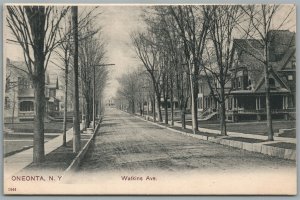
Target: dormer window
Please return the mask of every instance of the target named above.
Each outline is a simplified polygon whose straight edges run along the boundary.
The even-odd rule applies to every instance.
[[[238,77],[238,88],[241,88],[241,77]]]
[[[273,78],[269,78],[269,84],[270,88],[275,88],[275,80]]]

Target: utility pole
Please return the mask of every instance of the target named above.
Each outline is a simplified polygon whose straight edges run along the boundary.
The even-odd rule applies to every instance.
[[[74,65],[73,63],[74,71],[74,104],[73,131],[73,152],[77,153],[78,152],[79,152],[81,148],[80,133],[79,113],[79,97],[78,78],[78,7],[76,6],[72,6],[72,19],[73,25],[72,23],[73,28],[74,46]]]

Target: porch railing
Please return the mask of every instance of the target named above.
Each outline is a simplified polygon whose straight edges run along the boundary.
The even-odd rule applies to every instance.
[[[266,109],[254,110],[256,109],[244,109],[238,108],[240,109],[228,110],[227,113],[232,114],[261,114],[266,112]],[[285,109],[271,109],[271,113],[274,114],[291,113],[296,112],[296,109],[294,108],[289,108]]]

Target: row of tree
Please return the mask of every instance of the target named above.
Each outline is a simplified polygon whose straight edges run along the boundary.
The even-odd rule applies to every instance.
[[[11,31],[13,38],[9,38],[8,41],[18,43],[22,48],[27,69],[28,78],[31,80],[35,93],[35,109],[34,130],[33,153],[33,162],[40,163],[44,161],[44,126],[45,106],[46,102],[45,95],[45,75],[47,68],[49,62],[58,66],[63,72],[65,96],[64,103],[64,130],[63,145],[66,145],[66,137],[67,109],[70,101],[73,105],[73,151],[77,153],[80,149],[80,128],[79,97],[81,91],[82,101],[82,112],[85,116],[85,127],[89,127],[91,120],[93,120],[93,102],[99,102],[102,97],[104,87],[108,77],[108,71],[103,67],[99,67],[105,60],[105,46],[100,27],[96,28],[94,21],[100,13],[97,10],[97,8],[85,9],[78,13],[78,7],[48,6],[6,6],[7,13],[6,20],[7,25]],[[93,87],[93,81],[95,81],[96,87]]]
[[[227,91],[225,89],[231,79],[231,74],[236,62],[233,49],[233,42],[235,38],[246,39],[256,39],[263,48],[264,52],[252,52],[243,46],[241,48],[264,66],[264,74],[266,93],[267,124],[268,140],[273,140],[272,118],[270,104],[270,97],[269,74],[272,67],[269,63],[269,45],[272,38],[268,32],[272,29],[282,29],[288,22],[289,18],[294,12],[295,6],[263,5],[181,5],[177,6],[159,6],[147,7],[142,14],[145,24],[145,29],[131,33],[132,44],[137,56],[143,65],[147,78],[143,76],[140,80],[150,80],[151,86],[145,87],[145,83],[137,85],[133,83],[139,83],[137,78],[128,78],[132,76],[136,77],[141,75],[140,71],[128,74],[121,80],[122,86],[119,93],[128,99],[134,110],[134,100],[140,88],[149,88],[148,92],[152,94],[153,115],[158,114],[158,121],[163,122],[161,107],[164,106],[165,114],[164,122],[168,124],[168,99],[170,99],[171,107],[171,123],[174,124],[174,97],[178,101],[181,117],[182,128],[185,128],[185,115],[189,99],[191,103],[192,125],[194,134],[198,129],[197,100],[199,89],[199,81],[200,77],[207,81],[212,97],[219,106],[220,126],[221,134],[226,136],[226,116],[225,101],[231,90]],[[281,11],[280,22],[274,22],[274,18],[280,9],[284,9],[284,18]],[[250,40],[244,40],[255,49]]]

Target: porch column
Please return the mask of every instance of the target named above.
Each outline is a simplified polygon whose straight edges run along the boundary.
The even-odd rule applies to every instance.
[[[286,106],[285,101],[286,100],[284,95],[283,97],[282,95],[282,105],[283,105],[282,107],[284,110]]]
[[[283,95],[284,102],[283,100],[284,106],[283,104],[284,108],[282,109],[287,109],[288,107],[288,97],[286,94],[284,97]],[[289,115],[290,114],[286,113],[284,115],[285,120],[289,120]]]
[[[258,97],[256,97],[255,101],[256,99],[256,110],[258,110]]]
[[[260,96],[259,96],[257,97],[256,98],[256,110],[260,110]],[[257,112],[257,121],[261,121],[261,114],[260,116],[259,112]]]

